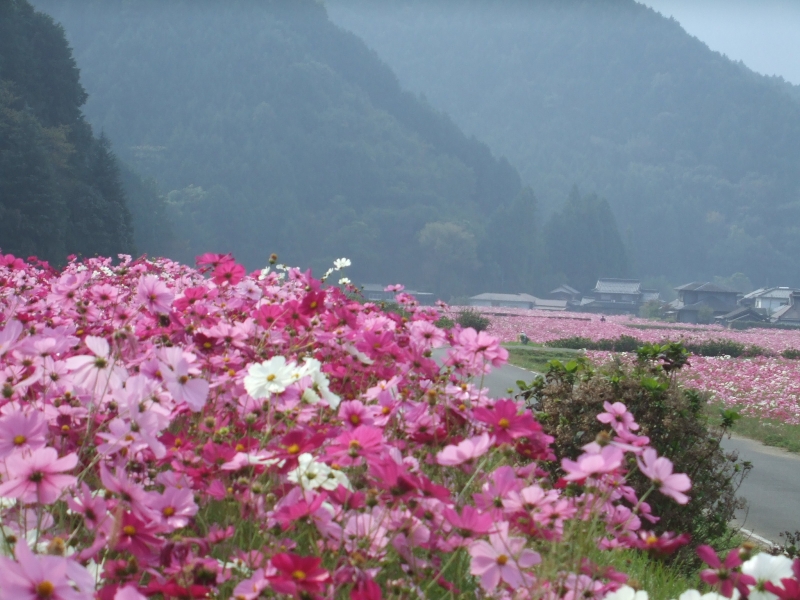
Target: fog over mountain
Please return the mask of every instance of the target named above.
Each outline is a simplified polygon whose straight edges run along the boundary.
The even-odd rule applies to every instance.
[[[362,37],[396,72],[402,84],[452,116],[456,123],[513,162],[548,212],[561,206],[573,184],[607,198],[621,227],[638,275],[664,274],[675,281],[743,271],[757,284],[800,284],[800,268],[795,258],[800,250],[800,110],[797,88],[779,79],[761,76],[713,51],[673,21],[632,0],[589,3],[577,0],[539,0],[492,2],[481,0],[371,2],[364,0],[328,0],[331,19]]]
[[[793,0],[672,0],[638,0],[643,4],[651,7],[665,16],[675,18],[687,32],[706,43],[711,49],[722,53],[733,60],[741,61],[750,68],[761,74],[781,77],[796,85],[800,84],[800,61],[796,60],[800,52],[800,3]]]

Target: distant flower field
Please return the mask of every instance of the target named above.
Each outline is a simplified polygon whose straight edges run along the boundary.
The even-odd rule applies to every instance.
[[[748,346],[758,346],[777,355],[748,358],[708,357],[694,356],[683,374],[686,382],[714,395],[715,400],[729,407],[740,407],[745,414],[772,419],[791,424],[800,424],[800,361],[784,359],[778,355],[787,349],[800,349],[800,330],[755,329],[745,330],[730,330],[717,325],[662,324],[626,315],[605,316],[606,321],[601,321],[601,315],[586,313],[557,313],[507,308],[477,309],[492,320],[488,332],[504,342],[517,341],[520,333],[525,333],[533,343],[544,343],[566,338],[581,337],[595,341],[630,336],[644,342],[680,341],[687,343],[699,343],[717,340],[729,340]],[[597,362],[610,358],[610,353],[594,351],[587,354]]]

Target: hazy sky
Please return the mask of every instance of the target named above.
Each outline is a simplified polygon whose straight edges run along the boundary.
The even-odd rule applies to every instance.
[[[740,60],[753,70],[769,75],[779,75],[795,84],[800,84],[800,0],[637,0],[665,15],[674,17],[687,32],[703,41],[713,50],[719,51],[734,60]]]

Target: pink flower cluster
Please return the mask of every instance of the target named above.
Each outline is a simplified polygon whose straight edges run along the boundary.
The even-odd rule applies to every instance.
[[[543,343],[563,338],[582,337],[595,341],[603,339],[615,339],[623,335],[632,336],[644,342],[680,341],[698,343],[722,339],[730,340],[748,346],[758,346],[778,354],[787,349],[800,349],[800,329],[760,329],[734,330],[715,325],[696,325],[680,323],[659,323],[629,315],[603,315],[588,313],[559,312],[498,307],[494,308],[474,308],[491,319],[491,324],[487,331],[504,343],[518,341],[520,333],[525,333],[533,343]],[[449,313],[456,314],[458,309],[452,306]]]
[[[709,325],[664,324],[654,326],[653,322],[629,316],[606,316],[604,321],[600,321],[601,315],[578,313],[558,313],[506,308],[478,309],[491,318],[490,333],[505,342],[516,341],[520,333],[525,333],[533,343],[540,343],[572,337],[581,337],[593,340],[615,339],[622,335],[632,336],[644,342],[662,343],[667,341],[700,342],[725,339],[741,343],[747,346],[756,345],[778,354],[787,349],[800,349],[800,330],[754,329],[740,331]],[[744,358],[710,357],[693,356],[682,374],[686,384],[711,393],[716,401],[728,407],[736,407],[746,414],[793,424],[800,424],[800,361],[783,359],[779,356]],[[612,356],[607,352],[591,351],[587,354],[597,362],[605,362]],[[636,325],[645,325],[648,329],[640,329]]]
[[[198,271],[167,260],[91,259],[56,270],[41,262],[6,261],[0,268],[0,386],[0,598],[134,600],[159,594],[165,598],[231,597],[250,600],[268,592],[298,598],[330,597],[338,589],[356,599],[378,599],[389,589],[425,596],[431,586],[459,593],[451,573],[466,555],[462,576],[480,593],[502,597],[602,597],[625,582],[625,576],[587,563],[550,581],[536,575],[548,544],[560,542],[570,520],[599,522],[598,547],[670,551],[686,540],[669,532],[650,532],[657,518],[625,482],[626,470],[638,467],[653,483],[652,491],[687,503],[690,480],[652,450],[623,405],[608,405],[600,420],[610,426],[610,445],[590,444],[576,461],[563,460],[564,479],[553,482],[542,467],[554,458],[549,438],[522,402],[491,398],[473,383],[508,357],[496,338],[470,329],[443,331],[434,325],[440,314],[401,292],[396,296],[407,316],[385,312],[294,268],[249,274],[229,256],[204,255]],[[443,366],[432,358],[433,348],[448,345]]]

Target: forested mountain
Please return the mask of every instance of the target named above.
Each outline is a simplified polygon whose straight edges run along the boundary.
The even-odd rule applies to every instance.
[[[395,71],[402,84],[448,114],[467,132],[487,142],[494,152],[507,156],[535,192],[547,214],[563,202],[573,184],[607,198],[635,261],[631,268],[641,276],[665,274],[676,282],[744,271],[755,284],[800,285],[800,108],[799,89],[779,79],[763,77],[711,50],[671,20],[632,0],[392,0],[326,0],[332,20],[361,36]],[[566,247],[560,259],[567,262],[581,259]]]
[[[79,74],[62,30],[49,16],[36,12],[26,0],[0,0],[0,251],[26,257],[33,254],[57,264],[65,262],[68,254],[107,255],[134,251],[131,221],[115,157],[105,137],[96,138],[80,112],[87,96],[79,80]]]
[[[35,0],[36,5],[63,23],[91,96],[85,112],[95,127],[102,128],[126,163],[153,179],[167,199],[166,212],[184,245],[178,257],[188,261],[202,251],[231,251],[252,268],[265,264],[270,253],[277,252],[282,262],[324,269],[339,255],[354,259],[350,277],[358,281],[402,282],[453,295],[501,287],[515,292],[533,289],[535,273],[506,260],[505,247],[517,262],[538,260],[536,201],[507,161],[493,157],[486,145],[465,136],[447,117],[402,89],[391,70],[357,37],[332,25],[323,6],[313,0],[228,0],[224,2],[164,0]],[[526,223],[516,247],[497,232],[511,222]]]

